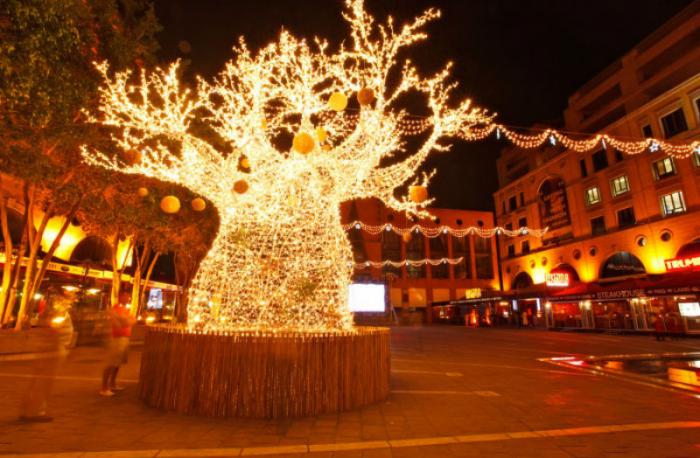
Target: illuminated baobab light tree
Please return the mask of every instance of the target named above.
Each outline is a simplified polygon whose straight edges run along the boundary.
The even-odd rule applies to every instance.
[[[326,41],[316,39],[311,43],[283,31],[277,41],[252,54],[242,39],[234,49],[235,57],[212,82],[200,79],[195,90],[187,90],[179,80],[177,63],[149,74],[109,73],[106,63],[98,66],[105,78],[99,110],[91,121],[120,128],[115,142],[130,158],[129,162],[84,148],[84,156],[89,163],[128,173],[141,174],[182,185],[212,201],[220,216],[220,230],[207,256],[203,260],[190,290],[189,327],[198,330],[303,331],[347,331],[352,329],[352,317],[347,303],[353,265],[352,249],[340,221],[339,205],[346,200],[376,197],[395,210],[423,216],[429,202],[420,186],[411,197],[395,198],[395,189],[414,180],[418,169],[431,152],[448,150],[450,137],[470,135],[472,128],[489,124],[492,117],[466,100],[451,100],[455,84],[449,81],[449,65],[433,76],[423,77],[411,62],[399,59],[403,49],[425,39],[424,25],[439,16],[438,10],[429,10],[409,24],[395,28],[392,19],[379,26],[364,9],[363,0],[347,0],[344,16],[350,27],[350,39],[333,52]],[[192,130],[194,121],[207,125],[232,148],[226,153]],[[421,100],[420,121],[409,114],[407,100]],[[428,185],[426,175],[419,186]]]

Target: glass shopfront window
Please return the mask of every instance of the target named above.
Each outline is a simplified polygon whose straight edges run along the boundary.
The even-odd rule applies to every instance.
[[[571,327],[582,328],[582,319],[580,305],[576,302],[571,302],[569,303],[552,303],[552,309],[553,323],[554,327]]]
[[[625,300],[626,301],[592,302],[592,310],[596,329],[626,329],[633,330],[635,327],[631,309],[629,302]]]

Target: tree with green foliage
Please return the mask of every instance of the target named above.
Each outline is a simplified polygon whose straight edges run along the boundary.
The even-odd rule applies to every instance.
[[[32,305],[32,301],[51,259],[71,221],[86,201],[104,194],[105,185],[96,181],[97,175],[81,162],[79,151],[81,145],[98,145],[109,142],[109,132],[84,123],[83,110],[94,106],[98,99],[97,90],[102,79],[92,63],[108,59],[116,69],[135,65],[142,67],[152,62],[157,45],[154,36],[159,28],[152,6],[145,0],[5,0],[0,5],[0,172],[21,179],[24,209],[23,234],[17,250],[12,246],[7,227],[7,204],[10,196],[6,190],[0,190],[0,225],[4,237],[6,258],[0,295],[0,321],[7,324],[14,312],[18,288],[22,290],[15,328],[20,329]],[[63,216],[63,223],[47,252],[41,257],[40,246],[48,221],[57,216]],[[20,268],[25,252],[28,259],[25,269]]]

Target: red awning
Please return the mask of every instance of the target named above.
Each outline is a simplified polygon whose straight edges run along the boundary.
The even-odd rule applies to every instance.
[[[578,283],[568,288],[550,293],[549,297],[554,300],[567,299],[577,300],[584,299],[607,299],[633,297],[637,295],[643,296],[650,295],[665,295],[691,293],[700,293],[700,272],[686,272],[625,279],[617,282],[595,283]]]

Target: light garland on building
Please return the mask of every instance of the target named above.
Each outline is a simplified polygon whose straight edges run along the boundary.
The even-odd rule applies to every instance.
[[[367,261],[354,264],[355,269],[362,270],[360,269],[372,268],[379,269],[377,268],[389,267],[400,268],[405,266],[408,267],[418,267],[428,265],[432,266],[447,265],[456,265],[462,262],[464,260],[463,256],[458,258],[451,258],[429,259],[413,260],[395,261],[387,260],[379,262],[371,261]]]
[[[491,122],[480,126],[470,126],[469,130],[458,134],[461,139],[468,141],[479,141],[493,135],[499,140],[504,138],[522,149],[532,149],[541,147],[547,144],[553,146],[560,145],[580,153],[605,148],[609,146],[629,155],[660,151],[680,159],[687,158],[694,154],[700,154],[700,139],[687,143],[677,143],[655,138],[647,138],[636,140],[626,140],[606,134],[572,134],[553,129],[538,130],[534,133],[528,134],[520,132],[498,123]],[[431,128],[431,118],[412,115],[399,123],[399,127],[403,135],[409,136],[421,134]],[[345,114],[346,121],[351,125],[357,118],[357,114]],[[580,137],[587,137],[583,139],[577,139],[573,136]]]
[[[488,125],[493,118],[467,100],[452,102],[453,83],[448,81],[449,66],[431,77],[422,77],[410,61],[399,63],[398,56],[407,47],[427,38],[423,26],[440,15],[432,8],[407,25],[395,29],[392,19],[380,26],[364,9],[363,0],[347,0],[344,15],[350,26],[351,39],[333,53],[326,42],[317,39],[311,44],[283,31],[277,41],[252,54],[241,39],[234,57],[214,81],[199,80],[196,90],[188,91],[179,83],[177,63],[136,79],[129,71],[110,75],[106,63],[98,66],[105,78],[98,114],[90,118],[95,122],[120,128],[116,143],[132,159],[127,162],[84,148],[83,155],[88,163],[127,173],[140,174],[183,185],[214,203],[220,216],[220,229],[211,249],[202,262],[190,290],[189,329],[207,332],[230,330],[259,332],[316,331],[347,331],[352,329],[352,315],[346,302],[353,269],[351,245],[340,222],[339,204],[347,200],[376,197],[395,210],[427,218],[430,199],[394,197],[394,190],[410,181],[431,152],[449,150],[448,137],[468,136],[473,126]],[[194,118],[204,122],[232,147],[233,153],[225,154],[191,132],[190,127]],[[406,98],[417,94],[425,101],[430,126],[414,123],[402,107]],[[347,118],[341,114],[348,104],[348,95],[355,95],[361,107],[358,113]],[[426,134],[420,142],[410,141],[411,152],[405,136],[420,131]],[[400,153],[403,159],[385,167],[383,160]],[[426,186],[430,176],[425,176],[419,184]]]
[[[512,237],[530,235],[537,237],[541,237],[547,232],[548,228],[540,229],[535,229],[526,227],[522,227],[513,230],[502,227],[486,228],[488,229],[472,226],[457,229],[444,225],[432,228],[423,226],[417,224],[407,228],[400,228],[390,223],[379,225],[369,225],[359,221],[354,221],[342,226],[346,231],[355,230],[362,230],[371,235],[377,235],[386,231],[390,231],[402,236],[414,234],[420,234],[429,238],[435,238],[441,235],[449,235],[460,238],[472,235],[488,238],[497,235],[502,235]]]

